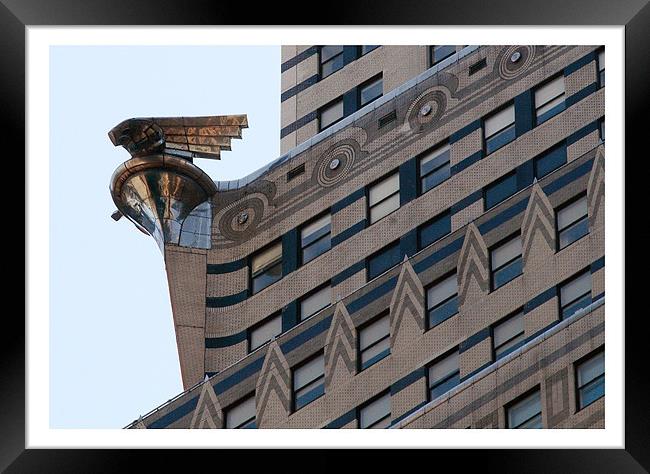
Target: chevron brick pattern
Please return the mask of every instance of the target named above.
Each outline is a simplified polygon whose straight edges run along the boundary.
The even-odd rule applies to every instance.
[[[470,223],[467,228],[462,248],[460,253],[458,266],[459,282],[459,303],[461,306],[489,292],[490,275],[489,272],[489,256],[487,247],[480,232],[474,223]]]
[[[291,406],[291,369],[277,342],[273,341],[269,345],[256,386],[257,427],[262,428],[276,426],[288,417]]]
[[[391,341],[391,348],[398,346],[404,341],[413,341],[415,337],[424,332],[425,327],[424,320],[424,289],[420,280],[406,256],[405,257],[392,298],[390,305]]]
[[[199,399],[190,423],[190,429],[214,429],[223,427],[223,412],[217,396],[211,384],[206,380],[203,385]]]
[[[590,218],[590,232],[600,227],[604,227],[605,213],[604,203],[605,187],[605,158],[604,145],[601,145],[597,151],[589,179],[587,189],[589,220]]]
[[[535,263],[530,260],[533,245],[536,252],[543,249],[545,254],[549,252],[553,253],[555,249],[556,231],[554,209],[548,198],[540,186],[536,182],[533,186],[522,224],[522,252],[525,265],[528,267],[530,263]],[[534,239],[540,236],[542,240]]]
[[[325,349],[325,383],[326,391],[328,387],[340,385],[348,381],[355,375],[357,366],[357,352],[356,347],[357,333],[353,322],[344,304],[340,301],[336,306],[331,325],[327,334]]]

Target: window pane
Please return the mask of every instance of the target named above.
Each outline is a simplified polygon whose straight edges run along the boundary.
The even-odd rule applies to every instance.
[[[453,295],[457,294],[457,275],[453,274],[429,289],[427,295],[428,305],[428,309],[436,306]]]
[[[446,162],[445,164],[436,170],[428,174],[422,178],[421,191],[423,193],[433,188],[443,182],[451,176],[449,162]]]
[[[282,247],[281,242],[277,242],[277,243],[260,253],[254,256],[252,260],[252,273],[255,274],[264,268],[282,258]]]
[[[361,350],[366,349],[370,345],[388,335],[390,331],[390,319],[388,315],[386,315],[362,329],[360,333],[360,346]]]
[[[302,263],[305,264],[327,251],[331,248],[331,240],[329,234],[313,243],[303,249]]]
[[[375,81],[371,83],[361,87],[360,92],[360,106],[363,106],[374,100],[382,95],[383,91],[383,81],[381,77]]]
[[[590,294],[586,294],[574,302],[568,305],[563,307],[562,312],[562,320],[570,317],[580,310],[590,305],[592,301]]]
[[[603,48],[598,54],[598,70],[600,71],[604,71],[605,69],[605,52]]]
[[[361,54],[364,55],[379,47],[379,45],[363,45],[361,48]]]
[[[512,174],[501,181],[494,184],[486,188],[485,197],[485,201],[486,209],[493,207],[517,192],[517,187],[516,174]]]
[[[500,132],[495,134],[486,140],[486,154],[490,154],[498,149],[514,140],[516,135],[515,128],[514,124]]]
[[[378,399],[372,402],[360,410],[360,427],[365,428],[370,427],[378,421],[390,414],[390,394],[388,393]]]
[[[564,96],[557,97],[559,98],[554,99],[538,109],[537,114],[537,123],[538,125],[542,123],[561,112],[565,109],[565,105]]]
[[[432,66],[454,54],[456,50],[456,45],[435,45],[430,48],[431,54],[431,64]]]
[[[425,223],[419,230],[419,243],[421,249],[436,241],[445,235],[451,232],[451,217],[450,213],[446,213],[443,215],[428,223]]]
[[[430,401],[442,395],[447,392],[460,383],[460,373],[456,371],[456,374],[443,382],[430,388]]]
[[[389,337],[385,337],[382,341],[369,348],[365,350],[361,353],[361,369],[363,370],[377,362],[385,357],[390,354],[390,341]]]
[[[323,216],[315,221],[303,227],[301,231],[301,240],[303,246],[308,244],[312,242],[322,235],[323,229],[327,229],[331,224],[331,216],[332,215],[328,214]]]
[[[486,118],[484,123],[486,139],[503,129],[514,123],[515,120],[514,105],[510,105],[504,109]]]
[[[459,371],[459,354],[457,350],[434,364],[429,368],[429,387],[432,387],[445,378],[455,372]]]
[[[301,301],[300,306],[301,321],[304,320],[317,312],[331,304],[331,286],[326,286]]]
[[[282,278],[282,263],[280,262],[274,266],[267,269],[263,272],[253,278],[253,293],[256,293],[269,286]]]
[[[494,337],[494,343],[495,347],[501,346],[507,341],[517,335],[524,332],[524,312],[519,312],[519,313],[499,324],[494,327],[493,335]]]
[[[537,109],[546,104],[557,97],[564,94],[565,90],[564,77],[560,76],[535,90],[535,104]]]
[[[522,274],[523,266],[521,256],[505,266],[494,272],[493,277],[493,289],[496,289],[504,285],[518,276]]]
[[[522,251],[521,236],[516,236],[516,237],[508,241],[496,248],[492,250],[491,257],[491,266],[492,270],[500,267],[511,260],[521,255]]]
[[[571,204],[563,208],[558,211],[558,228],[562,230],[583,217],[587,215],[588,211],[587,200],[586,195]]]
[[[324,355],[321,354],[298,368],[294,372],[294,390],[297,390],[306,386],[313,381],[324,374]]]
[[[604,375],[603,375],[586,385],[579,390],[579,409],[583,408],[592,403],[596,400],[604,396],[605,386],[605,379]]]
[[[226,428],[247,428],[250,423],[254,421],[256,415],[255,396],[250,396],[226,411]]]
[[[329,60],[333,57],[339,54],[343,53],[343,45],[331,45],[329,46],[321,46],[321,62],[323,63]]]
[[[343,117],[344,112],[342,100],[339,100],[334,103],[322,109],[320,115],[320,124],[321,130]]]
[[[256,328],[251,330],[250,341],[250,350],[252,351],[261,346],[282,332],[282,319],[280,313]]]
[[[458,313],[458,299],[456,295],[444,303],[436,307],[429,312],[429,327],[432,327],[436,325],[441,323],[457,313]]]
[[[588,228],[589,221],[585,216],[584,218],[561,232],[559,235],[559,248],[562,249],[574,242],[578,240],[589,233],[589,226]]]
[[[344,66],[344,58],[342,54],[335,57],[327,62],[322,64],[321,69],[321,77],[324,78],[330,75],[340,69]]]
[[[566,163],[566,148],[562,147],[557,147],[535,159],[535,176],[539,179],[553,171]]]
[[[587,271],[575,279],[562,286],[560,294],[561,296],[561,304],[564,306],[586,293],[591,293],[591,273]]]
[[[437,168],[445,162],[449,162],[450,158],[450,145],[447,143],[443,145],[435,148],[430,151],[420,159],[420,166],[421,176],[429,172],[433,169]]]
[[[388,198],[376,205],[370,209],[370,224],[374,223],[398,209],[400,205],[400,197],[398,192],[389,198]]]
[[[578,386],[581,387],[587,384],[603,374],[605,369],[604,364],[605,363],[604,352],[600,352],[600,353],[580,364],[578,371]]]
[[[370,259],[369,262],[368,278],[372,279],[396,265],[400,263],[401,254],[398,242]]]
[[[393,174],[372,186],[369,193],[369,204],[371,207],[399,190],[399,177],[398,173],[393,173]]]
[[[541,413],[541,407],[540,392],[536,390],[536,392],[523,399],[508,409],[508,427],[511,428],[526,427],[531,428],[533,427],[538,428],[537,423],[533,423],[532,426],[526,426],[526,422]]]

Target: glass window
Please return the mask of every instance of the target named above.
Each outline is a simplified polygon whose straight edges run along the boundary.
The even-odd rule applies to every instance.
[[[421,194],[435,187],[450,177],[450,145],[447,143],[429,150],[420,160],[420,184]]]
[[[402,256],[400,250],[399,241],[389,245],[373,256],[370,257],[368,263],[368,281],[369,281],[380,275],[401,262],[401,258]]]
[[[342,119],[344,115],[343,100],[339,99],[330,104],[325,106],[321,109],[319,114],[320,118],[319,122],[320,130],[323,130],[328,127]]]
[[[421,225],[418,229],[418,234],[419,248],[421,249],[429,245],[443,237],[445,235],[451,233],[451,213],[448,211],[443,214],[438,216],[426,223]]]
[[[523,310],[519,312],[494,326],[492,331],[493,337],[493,344],[495,359],[496,360],[509,353],[521,346],[525,340],[524,317]]]
[[[491,250],[490,252],[492,279],[492,289],[494,290],[502,286],[522,274],[523,267],[522,262],[522,249],[521,236],[517,235],[506,242],[499,245]]]
[[[301,229],[301,252],[302,250],[301,260],[303,264],[308,262],[325,252],[331,248],[331,216],[329,213],[318,218],[305,226]]]
[[[455,272],[454,274],[444,278],[433,285],[427,290],[427,300],[428,322],[430,328],[446,320],[454,315],[458,312],[458,291],[457,276]]]
[[[430,67],[431,67],[454,54],[456,51],[456,45],[435,45],[429,47],[430,55]]]
[[[515,139],[515,114],[514,103],[488,116],[484,120],[484,129],[485,153],[489,154],[500,148]]]
[[[454,351],[435,362],[428,368],[428,378],[429,400],[433,400],[438,397],[447,392],[460,383],[459,356],[458,351]]]
[[[359,333],[360,365],[362,371],[390,354],[390,316],[387,314],[362,327]]]
[[[252,257],[251,274],[252,272],[252,293],[255,294],[282,278],[282,243],[279,241]]]
[[[320,51],[321,75],[321,79],[326,77],[340,69],[344,66],[344,54],[343,56],[344,46],[321,46]]]
[[[588,211],[587,198],[586,195],[564,206],[557,211],[558,248],[562,249],[584,236],[588,234],[589,230]]]
[[[534,92],[534,96],[536,111],[536,118],[537,124],[540,124],[561,112],[565,109],[565,89],[564,76],[560,76],[536,88]]]
[[[566,163],[566,148],[563,146],[557,146],[547,151],[534,159],[534,171],[536,179],[540,179]]]
[[[359,107],[362,107],[371,102],[382,96],[383,92],[383,80],[381,76],[377,77],[379,78],[372,79],[365,84],[359,87]]]
[[[604,143],[605,139],[605,120],[604,118],[599,121],[599,126],[600,138]]]
[[[484,196],[485,200],[485,211],[495,206],[517,192],[517,185],[516,172],[507,175],[485,188]]]
[[[382,429],[390,426],[391,406],[390,393],[387,392],[382,396],[360,408],[359,419],[359,426],[363,429],[369,428],[376,429]]]
[[[272,340],[282,332],[282,322],[281,313],[278,313],[262,321],[263,322],[252,328],[249,332],[249,352],[251,352]]]
[[[598,78],[600,87],[605,86],[605,50],[601,49],[598,53],[597,60],[598,74]]]
[[[293,371],[294,406],[296,411],[324,394],[324,356],[322,353],[304,363]]]
[[[395,172],[372,186],[369,191],[370,224],[376,222],[399,208],[400,204],[399,189],[399,173]]]
[[[588,270],[562,285],[560,289],[560,297],[561,319],[565,319],[573,315],[580,310],[592,304],[591,293],[592,284],[591,279],[591,272]]]
[[[303,321],[331,304],[331,286],[328,284],[302,299],[300,302],[300,320]]]
[[[605,386],[605,365],[604,351],[601,352],[580,363],[577,367],[578,403],[578,410],[582,409],[604,396]]]
[[[507,410],[507,420],[508,428],[515,429],[542,429],[542,424],[541,401],[540,392],[541,391],[537,390],[511,406]]]
[[[252,393],[251,395],[242,400],[234,404],[226,410],[226,428],[235,429],[253,429],[257,427],[255,422],[256,414],[255,397]]]
[[[362,46],[361,47],[361,54],[362,56],[370,52],[379,47],[379,45],[364,45]]]

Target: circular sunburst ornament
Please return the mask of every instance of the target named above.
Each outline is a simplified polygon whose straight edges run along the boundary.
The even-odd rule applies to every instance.
[[[321,186],[328,187],[332,186],[340,181],[347,174],[354,164],[355,158],[358,152],[355,146],[349,141],[345,141],[335,145],[322,156],[315,168],[315,179]]]
[[[533,62],[535,57],[535,46],[511,46],[502,51],[499,59],[497,59],[499,75],[504,79],[509,80],[516,78],[526,71]]]
[[[406,120],[410,128],[413,132],[418,133],[435,124],[443,115],[447,108],[447,95],[437,87],[424,92],[412,103],[407,112],[407,116]]]
[[[252,232],[253,232],[260,222],[264,213],[265,203],[260,197],[254,196],[250,196],[242,200],[233,204],[224,212],[219,220],[219,229],[222,235],[227,239],[233,241],[239,241],[243,239]]]

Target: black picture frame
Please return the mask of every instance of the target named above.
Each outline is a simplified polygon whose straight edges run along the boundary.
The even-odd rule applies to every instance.
[[[268,2],[261,4],[196,0],[192,2],[152,0],[2,0],[0,7],[0,100],[4,133],[14,154],[5,149],[5,165],[15,166],[13,177],[25,172],[24,162],[14,157],[24,156],[25,112],[25,25],[176,25],[263,24],[271,21],[276,24],[339,24],[376,25],[380,24],[429,25],[625,25],[625,150],[630,156],[641,147],[648,121],[650,74],[650,9],[647,0],[549,0],[523,3],[517,0],[443,0],[416,3],[399,0],[378,0],[361,3],[331,1],[315,16],[296,19],[292,16],[299,11],[314,11],[312,5]],[[185,456],[188,470],[223,467],[225,453],[187,450],[174,452],[131,450],[25,449],[25,326],[15,312],[6,310],[5,336],[1,345],[0,435],[0,469],[10,472],[103,472],[169,469],[171,456]],[[647,403],[648,373],[642,349],[648,341],[643,326],[646,310],[625,319],[625,448],[605,450],[471,450],[461,453],[455,450],[436,450],[435,466],[452,465],[465,470],[476,468],[489,472],[646,472],[650,467],[650,413]],[[305,457],[307,465],[335,469],[341,461],[338,453],[303,450],[291,456],[293,465],[303,465],[297,457]],[[629,166],[626,170],[624,188],[626,207],[643,201],[641,180],[645,176]],[[647,224],[641,220],[638,228],[625,233],[626,248],[641,249],[632,239],[647,237]],[[387,450],[375,450],[366,470],[390,457],[393,462],[402,458]],[[645,278],[625,278],[631,295],[642,294]],[[266,452],[259,466],[268,470],[272,464],[279,465],[281,452]],[[643,264],[644,252],[635,252],[635,268],[625,267],[626,276]],[[607,318],[622,317],[620,310],[611,307]],[[632,163],[636,167],[644,165],[643,155]],[[243,454],[235,453],[228,466]]]

